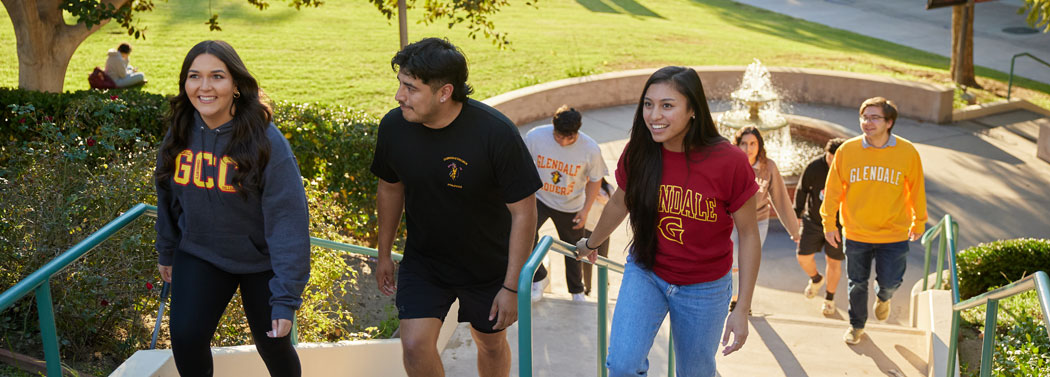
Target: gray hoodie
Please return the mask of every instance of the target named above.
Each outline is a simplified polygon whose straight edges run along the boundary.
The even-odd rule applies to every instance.
[[[310,268],[310,253],[307,204],[301,176],[289,144],[272,122],[265,131],[271,146],[270,158],[263,171],[261,192],[241,196],[232,185],[234,165],[232,158],[225,158],[224,152],[233,132],[233,124],[227,123],[213,130],[207,128],[199,114],[195,114],[196,123],[191,131],[188,146],[176,159],[174,174],[168,182],[157,184],[158,209],[156,227],[157,234],[156,247],[160,265],[171,266],[175,250],[198,257],[229,273],[244,274],[273,270],[275,275],[269,282],[272,319],[292,319],[302,302],[301,295],[308,280]]]

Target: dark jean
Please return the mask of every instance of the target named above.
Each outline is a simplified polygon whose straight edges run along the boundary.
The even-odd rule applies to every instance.
[[[553,221],[560,240],[573,245],[583,237],[584,237],[585,231],[582,227],[578,229],[572,229],[576,224],[572,222],[577,213],[567,212],[562,212],[551,208],[537,200],[537,231],[534,241],[533,248],[539,240],[538,230],[549,218]],[[583,293],[584,287],[582,276],[581,262],[572,257],[564,256],[565,266],[565,275],[568,290],[570,294]],[[543,280],[547,275],[547,271],[541,263],[532,281],[537,282]]]
[[[884,301],[890,300],[895,292],[901,285],[907,264],[907,255],[909,248],[908,241],[889,243],[867,243],[845,239],[844,246],[846,261],[848,282],[849,304],[848,312],[851,326],[855,328],[864,328],[868,315],[868,289],[873,259],[875,261],[876,283],[875,291],[878,299]]]

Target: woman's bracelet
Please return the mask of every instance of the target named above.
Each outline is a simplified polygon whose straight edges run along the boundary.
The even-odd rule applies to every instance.
[[[511,292],[515,294],[516,294],[519,292],[515,290],[508,287],[504,284],[502,284],[502,289],[506,289],[506,290]]]
[[[586,241],[585,239],[585,247],[589,250],[596,250],[596,248],[592,247],[589,246],[589,237]]]

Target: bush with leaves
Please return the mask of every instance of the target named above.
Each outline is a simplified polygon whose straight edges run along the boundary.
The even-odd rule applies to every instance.
[[[0,203],[0,286],[10,287],[137,203],[156,203],[152,175],[157,147],[164,131],[163,117],[168,105],[161,96],[138,92],[92,91],[57,94],[0,89],[0,102],[7,104],[0,112]],[[52,278],[51,285],[63,361],[84,372],[104,376],[134,352],[148,347],[156,313],[161,283],[156,268],[153,219],[139,219]],[[311,232],[314,236],[350,243],[369,238],[374,227],[375,178],[367,171],[375,138],[376,121],[362,113],[342,108],[281,103],[274,106],[278,124],[289,139],[302,165],[311,213]],[[311,277],[298,318],[300,341],[334,341],[379,336],[385,330],[364,328],[342,305],[357,276],[343,253],[313,248]],[[28,296],[0,314],[0,346],[42,358],[42,349],[34,300]],[[218,329],[212,345],[219,346],[251,343],[239,299],[236,295]],[[165,322],[159,345],[164,348],[169,344]]]
[[[0,103],[6,106],[0,114],[0,143],[39,141],[42,137],[35,125],[48,121],[56,123],[59,127],[69,127],[80,132],[88,132],[96,130],[103,122],[93,116],[96,109],[90,105],[104,105],[103,100],[116,98],[126,107],[119,113],[108,119],[116,128],[129,129],[138,129],[140,138],[154,145],[162,139],[165,126],[162,118],[169,107],[165,96],[140,91],[135,89],[87,90],[64,93],[49,93],[8,88],[0,88]],[[72,116],[69,122],[61,121]],[[12,105],[19,110],[14,111]]]
[[[136,132],[103,125],[92,131],[84,132],[70,124],[58,124],[47,118],[34,125],[40,136],[5,156],[7,173],[0,181],[0,251],[0,286],[8,288],[137,203],[154,201],[151,174],[154,153],[151,145],[137,136]],[[142,320],[157,307],[155,259],[152,249],[154,234],[151,221],[137,221],[78,261],[51,278],[50,283],[63,360],[84,365],[81,370],[95,375],[102,369],[90,365],[110,365],[148,344],[152,324]],[[3,347],[38,355],[41,349],[34,299],[23,299],[0,315]],[[90,98],[78,106],[91,109],[101,117],[110,117],[126,108],[119,99]],[[12,111],[25,112],[27,108],[15,106]]]
[[[992,372],[994,376],[1050,376],[1050,339],[1047,335],[1046,327],[1036,291],[1028,291],[1012,297],[999,301],[995,333],[996,341],[993,356]],[[984,328],[987,307],[982,305],[962,312],[962,326],[971,328],[989,337],[990,332]],[[971,360],[959,360],[966,362],[974,373],[980,368],[980,359]],[[981,339],[970,339],[971,342],[980,343]]]
[[[999,301],[996,329],[984,329],[987,307],[982,305],[962,312],[963,326],[981,331],[987,336],[997,336],[993,358],[993,376],[1039,376],[1050,375],[1050,340],[1047,336],[1043,314],[1035,291],[1029,291]],[[1050,240],[1036,239],[1012,239],[981,244],[958,252],[957,259],[960,298],[966,299],[1003,286],[1038,271],[1050,271]],[[972,372],[980,369],[980,360],[959,360],[970,366]],[[981,342],[975,339],[970,341]]]
[[[995,349],[993,375],[1002,377],[1025,376],[1050,376],[1050,340],[1047,336],[1047,330],[1044,322],[1032,317],[1021,318],[1015,325],[999,331]]]
[[[1002,240],[978,245],[961,251],[957,254],[957,258],[960,298],[964,300],[1017,280],[1037,271],[1045,271],[1050,273],[1050,240],[1023,238],[1022,239]]]
[[[361,111],[354,111],[344,107],[313,104],[296,104],[279,101],[274,108],[275,121],[284,133],[297,157],[303,176],[309,179],[320,179],[326,190],[335,194],[331,198],[347,209],[345,216],[330,219],[339,230],[371,247],[376,245],[376,222],[375,193],[378,180],[369,170],[374,149],[378,121]]]

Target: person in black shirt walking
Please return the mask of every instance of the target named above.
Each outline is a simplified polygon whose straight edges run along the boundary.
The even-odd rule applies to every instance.
[[[819,211],[824,199],[824,188],[830,165],[838,148],[845,140],[841,138],[835,138],[828,141],[825,147],[825,154],[815,159],[808,164],[796,189],[794,209],[796,214],[801,220],[801,234],[797,250],[797,258],[800,266],[810,278],[804,291],[805,298],[813,298],[818,292],[822,285],[827,284],[825,298],[822,308],[822,313],[829,316],[835,314],[834,296],[842,270],[842,262],[845,257],[841,245],[831,245],[825,241],[821,217]],[[825,251],[826,263],[825,276],[820,276],[813,255],[822,249]]]
[[[404,47],[390,62],[400,83],[394,99],[400,104],[381,119],[371,171],[379,178],[377,194],[379,259],[375,274],[379,288],[385,295],[396,294],[405,369],[409,376],[445,376],[436,345],[442,322],[456,298],[460,303],[458,322],[469,322],[478,350],[478,367],[480,376],[509,376],[512,355],[503,330],[517,320],[516,286],[521,269],[530,252],[537,218],[535,192],[543,185],[516,126],[496,109],[466,97],[473,91],[467,83],[466,57],[455,46],[443,39],[427,38]],[[406,213],[408,237],[396,281],[391,250],[402,212]]]

